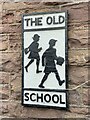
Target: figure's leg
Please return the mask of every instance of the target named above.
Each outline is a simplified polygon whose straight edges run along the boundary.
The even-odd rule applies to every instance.
[[[39,70],[40,58],[39,58],[37,59],[36,60],[36,67],[37,65],[36,73],[38,73],[43,72]]]
[[[44,83],[48,77],[49,73],[45,73],[45,74],[39,86],[39,87],[44,88],[43,83],[44,85]]]
[[[66,81],[64,80],[62,80],[62,82],[58,73],[58,71],[56,71],[55,74],[57,79],[60,86]]]
[[[28,72],[28,69],[29,65],[33,63],[34,61],[34,59],[31,59],[29,63],[25,66],[26,72]]]

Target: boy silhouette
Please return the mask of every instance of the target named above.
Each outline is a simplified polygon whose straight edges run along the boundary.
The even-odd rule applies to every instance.
[[[48,76],[51,72],[55,73],[56,79],[57,79],[60,86],[66,81],[64,80],[61,81],[57,70],[56,68],[55,59],[57,62],[58,57],[56,55],[56,49],[52,47],[54,47],[57,40],[53,39],[52,38],[49,42],[49,48],[43,53],[42,58],[42,66],[45,66],[44,72],[45,74],[39,86],[40,88],[44,88],[43,83],[44,85],[44,83],[48,77]]]
[[[30,61],[25,67],[27,73],[28,71],[29,64],[30,66],[34,61],[36,58],[36,65],[37,69],[36,67],[36,73],[38,73],[43,72],[39,70],[39,68],[40,58],[39,53],[42,49],[42,47],[38,48],[39,47],[39,43],[38,43],[40,36],[38,34],[34,34],[33,39],[34,40],[29,46],[29,47],[25,49],[25,51],[26,55],[29,51],[30,53],[28,57],[29,60],[30,58]]]

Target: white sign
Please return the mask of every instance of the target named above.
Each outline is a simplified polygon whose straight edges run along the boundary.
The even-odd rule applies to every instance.
[[[66,74],[67,69],[66,65],[67,59],[67,23],[67,14],[66,12],[62,12],[62,13],[57,12],[55,13],[41,13],[28,15],[24,15],[23,18],[23,63],[22,70],[23,68],[22,75],[22,101],[23,105],[33,106],[31,105],[38,106],[43,106],[54,107],[67,108],[67,99],[66,86],[67,81]]]

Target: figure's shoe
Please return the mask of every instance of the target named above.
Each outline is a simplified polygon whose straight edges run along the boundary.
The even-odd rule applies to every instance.
[[[66,80],[63,80],[59,82],[60,87],[65,81]]]
[[[41,73],[43,71],[37,70],[36,69],[36,73]]]
[[[26,72],[28,72],[27,66],[25,66]]]
[[[42,85],[39,85],[40,88],[46,88]]]

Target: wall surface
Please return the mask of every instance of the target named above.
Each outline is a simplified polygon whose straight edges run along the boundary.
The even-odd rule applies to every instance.
[[[32,0],[29,2],[3,2],[3,0],[0,3],[0,109],[0,118],[32,118],[45,118],[49,119],[54,118],[81,118],[79,119],[84,118],[89,119],[90,115],[90,110],[89,112],[90,105],[89,94],[90,82],[88,82],[89,78],[90,60],[88,53],[89,53],[89,45],[90,45],[88,41],[89,39],[88,32],[89,34],[88,28],[90,21],[89,16],[88,18],[89,10],[89,2],[85,2],[85,0],[81,0],[66,1],[60,2],[62,1],[57,1],[53,0],[51,3],[49,0],[42,0],[40,1],[36,0],[32,2]],[[68,10],[68,58],[69,62],[68,73],[68,84],[69,98],[68,105],[69,103],[69,108],[67,111],[63,110],[43,108],[23,107],[21,104],[21,92],[22,70],[22,27],[21,22],[22,14],[38,12],[62,11],[65,11]]]

